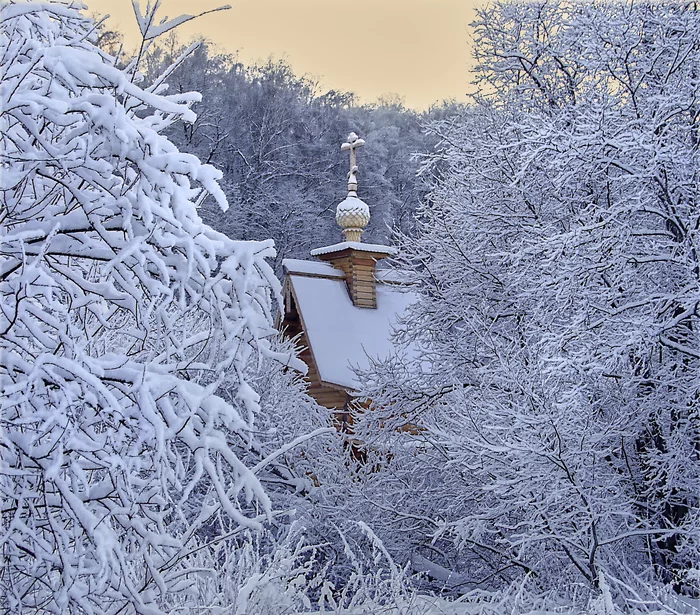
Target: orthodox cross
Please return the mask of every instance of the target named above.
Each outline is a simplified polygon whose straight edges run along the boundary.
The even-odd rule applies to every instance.
[[[348,176],[348,193],[356,193],[357,189],[357,173],[358,171],[356,155],[356,149],[364,145],[365,141],[357,136],[353,131],[347,136],[347,141],[341,145],[341,151],[350,150],[350,170]]]

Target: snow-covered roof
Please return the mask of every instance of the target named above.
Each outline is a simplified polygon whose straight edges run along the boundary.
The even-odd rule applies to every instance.
[[[299,313],[322,381],[355,390],[360,386],[353,368],[369,369],[370,359],[385,359],[394,352],[391,336],[399,317],[417,298],[416,294],[405,288],[377,284],[377,309],[356,307],[350,298],[344,280],[305,276],[290,272],[289,278]]]
[[[286,273],[313,276],[344,279],[345,275],[344,272],[327,263],[319,261],[313,261],[294,259],[283,259],[282,265]]]
[[[397,253],[396,248],[378,244],[371,244],[347,241],[329,246],[318,248],[311,251],[311,256],[317,256],[337,252],[351,248],[360,251],[379,253],[389,255],[393,255]]]

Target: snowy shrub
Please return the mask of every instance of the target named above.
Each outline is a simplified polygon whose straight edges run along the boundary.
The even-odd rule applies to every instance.
[[[343,548],[335,562],[322,564],[321,545],[311,544],[306,536],[308,527],[301,523],[291,523],[286,534],[279,539],[266,532],[258,533],[240,532],[231,539],[203,547],[192,560],[192,568],[200,571],[191,589],[198,601],[191,601],[185,594],[175,595],[167,604],[171,610],[193,615],[204,608],[217,612],[241,615],[277,615],[281,613],[336,613],[340,615],[359,615],[367,613],[389,613],[399,615],[426,615],[430,612],[431,598],[418,598],[411,589],[405,571],[397,567],[381,542],[366,526],[354,527],[367,539],[365,551],[358,551],[350,547],[346,536],[337,529],[334,538]],[[337,586],[329,579],[330,565],[345,566],[351,571],[342,586]]]
[[[0,487],[2,510],[0,589],[5,608],[16,612],[158,613],[162,596],[186,589],[194,580],[184,563],[212,518],[225,519],[230,530],[259,527],[271,514],[270,501],[256,475],[241,459],[240,450],[248,441],[260,398],[243,376],[249,365],[262,357],[291,362],[290,355],[273,351],[268,338],[274,334],[272,312],[279,285],[265,259],[275,255],[271,242],[235,242],[203,225],[195,206],[209,193],[226,210],[226,199],[217,184],[220,172],[179,151],[159,133],[175,121],[195,119],[188,106],[197,94],[164,95],[159,81],[148,89],[140,88],[136,62],[124,71],[94,46],[94,24],[69,5],[10,2],[0,8],[0,165],[0,288],[3,296],[0,317],[1,458]],[[139,14],[144,39],[149,25]],[[225,385],[227,400],[218,395]]]

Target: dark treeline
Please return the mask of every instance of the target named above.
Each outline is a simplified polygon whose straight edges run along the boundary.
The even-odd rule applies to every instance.
[[[340,151],[340,145],[350,130],[359,133],[367,142],[360,155],[360,195],[372,208],[372,219],[365,236],[366,241],[390,242],[393,228],[410,233],[418,205],[427,195],[427,187],[417,175],[423,153],[431,151],[437,140],[422,130],[427,122],[456,113],[460,106],[447,102],[420,113],[405,107],[398,96],[389,96],[371,104],[359,104],[353,92],[321,91],[319,84],[307,76],[297,76],[286,61],[280,60],[246,66],[202,39],[197,50],[188,57],[168,80],[169,92],[201,92],[203,101],[193,107],[198,117],[194,124],[178,123],[167,134],[178,147],[216,166],[224,175],[221,184],[231,206],[224,215],[211,199],[203,204],[202,216],[210,225],[234,238],[259,240],[273,238],[279,254],[274,265],[279,272],[282,258],[307,258],[310,249],[339,241],[340,237],[334,218],[336,205],[345,197],[348,160]],[[141,68],[146,77],[158,75],[187,49],[176,37],[171,36],[150,50]]]

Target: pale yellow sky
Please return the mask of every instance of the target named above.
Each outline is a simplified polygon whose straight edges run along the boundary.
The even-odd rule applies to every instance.
[[[286,58],[298,75],[307,74],[319,79],[323,90],[334,89],[357,92],[363,102],[370,102],[383,95],[398,93],[410,107],[424,109],[434,102],[449,98],[463,101],[470,88],[471,41],[469,25],[475,17],[474,7],[484,4],[486,0],[218,0],[163,0],[160,17],[197,13],[229,3],[232,9],[204,16],[179,28],[177,33],[185,40],[200,33],[230,52],[237,52],[241,62],[264,61],[269,57]],[[109,13],[111,27],[125,33],[127,44],[135,46],[138,32],[130,0],[84,0],[90,12]]]

